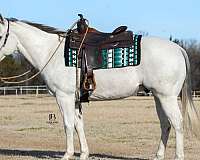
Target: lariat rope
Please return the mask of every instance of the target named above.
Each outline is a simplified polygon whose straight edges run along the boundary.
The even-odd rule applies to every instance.
[[[54,56],[57,51],[62,43],[64,39],[64,36],[56,48],[52,55],[47,62],[40,71],[39,71],[35,74],[29,78],[24,80],[18,81],[12,82],[14,81],[9,81],[2,79],[0,79],[4,82],[2,83],[11,84],[17,84],[26,82],[31,80],[38,76],[45,68],[49,63]],[[11,78],[9,79],[13,79],[15,78]],[[23,75],[19,76],[20,77]],[[24,74],[25,76],[25,73]]]
[[[43,71],[49,63],[51,60],[55,55],[57,51],[61,45],[65,37],[65,36],[63,36],[60,42],[56,48],[53,53],[50,57],[47,62],[42,68],[42,69],[35,74],[29,78],[24,80],[18,81],[9,81],[7,80],[14,79],[15,79],[23,76],[31,72],[31,70],[27,71],[24,73],[16,76],[6,77],[0,77],[0,79],[3,83],[8,84],[18,84],[26,82],[31,80],[38,76],[42,71],[43,73]],[[81,48],[84,40],[88,31],[88,27],[87,26],[87,30],[82,41],[78,51],[78,56],[80,52],[80,50]],[[77,21],[66,31],[66,37],[68,33],[68,32],[73,29],[75,25],[76,25],[78,21]]]
[[[0,77],[1,80],[8,80],[18,78],[23,76],[31,72],[31,69],[27,71],[22,74],[16,76],[4,77]]]

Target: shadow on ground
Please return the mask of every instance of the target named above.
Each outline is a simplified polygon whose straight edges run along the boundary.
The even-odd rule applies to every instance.
[[[51,151],[45,150],[47,151],[33,150],[18,150],[4,149],[0,149],[0,155],[11,156],[28,156],[38,158],[48,159],[53,158],[59,159],[60,158],[64,155],[64,152],[55,151]],[[97,159],[103,158],[101,159],[111,159],[128,160],[149,160],[147,159],[135,158],[127,157],[117,156],[102,154],[90,154],[90,157],[92,157],[92,159],[98,158]],[[75,152],[75,156],[78,157],[81,155]]]

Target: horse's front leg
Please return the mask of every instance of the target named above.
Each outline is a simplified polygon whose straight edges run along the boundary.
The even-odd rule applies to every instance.
[[[76,103],[76,108],[75,123],[75,128],[78,135],[80,144],[81,152],[80,159],[83,160],[87,159],[89,155],[89,152],[87,143],[85,135],[84,128],[83,117],[81,109],[82,108],[81,103]]]
[[[72,158],[73,158],[74,154],[74,148],[73,135],[74,131],[75,117],[75,107],[74,94],[70,95],[68,95],[64,93],[58,93],[60,94],[56,94],[56,96],[57,102],[59,106],[63,117],[64,127],[66,135],[66,138],[67,150],[62,160],[68,160]]]

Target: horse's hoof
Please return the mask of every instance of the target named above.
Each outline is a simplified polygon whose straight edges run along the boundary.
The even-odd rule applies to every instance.
[[[69,157],[64,157],[60,160],[75,160],[75,156],[71,156]]]
[[[157,156],[152,160],[164,160],[164,157],[158,156]]]
[[[75,156],[72,154],[65,153],[65,154],[61,160],[75,160]]]
[[[175,158],[175,160],[184,160],[184,158]]]
[[[80,160],[87,160],[89,156],[89,153],[81,153],[80,158]]]

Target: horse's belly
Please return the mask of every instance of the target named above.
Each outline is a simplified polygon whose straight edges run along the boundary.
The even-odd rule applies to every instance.
[[[90,97],[91,100],[108,100],[122,98],[128,97],[134,95],[136,92],[140,83],[139,71],[139,67],[125,67],[125,68],[105,69],[100,70],[96,70],[94,71],[96,83],[96,88],[95,90]]]

